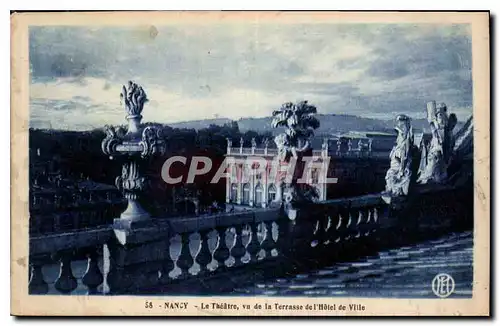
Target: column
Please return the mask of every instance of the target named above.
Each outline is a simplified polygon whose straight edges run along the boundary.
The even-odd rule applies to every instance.
[[[256,185],[255,182],[256,176],[255,178],[254,172],[255,171],[251,170],[252,171],[250,181],[250,187],[249,200],[249,204],[250,206],[254,206],[255,186]]]
[[[327,162],[330,163],[328,159],[323,157],[322,162],[322,170],[319,176],[320,177],[319,179],[321,183],[321,187],[320,200],[326,200],[327,196],[327,189],[328,185],[325,180],[328,178],[329,163],[328,165]],[[324,173],[324,178],[323,176]]]
[[[231,198],[231,190],[232,192],[231,186],[233,181],[232,178],[232,171],[233,167],[232,165],[228,167],[229,176],[226,181],[226,203],[229,203]]]
[[[269,163],[266,159],[267,165],[266,163],[266,168],[264,174],[263,182],[262,183],[263,187],[262,202],[262,207],[267,207],[268,201],[268,176],[269,178],[268,163]]]
[[[241,204],[242,203],[243,191],[242,179],[243,175],[242,167],[240,163],[237,164],[237,169],[238,181],[237,200],[237,204]]]

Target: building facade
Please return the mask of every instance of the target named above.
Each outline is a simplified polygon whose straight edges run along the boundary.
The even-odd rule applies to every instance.
[[[315,188],[317,192],[319,201],[335,198],[342,192],[349,193],[347,186],[361,191],[365,189],[378,188],[383,177],[379,177],[386,171],[385,163],[380,164],[376,161],[388,161],[390,149],[376,152],[372,149],[377,147],[378,140],[371,135],[367,137],[338,137],[324,138],[320,149],[313,149],[311,164],[306,165],[303,175],[306,179],[306,183]],[[266,141],[259,147],[253,139],[249,147],[245,147],[243,141],[239,141],[239,147],[233,147],[232,141],[228,140],[226,159],[229,176],[226,180],[226,204],[256,207],[268,207],[273,201],[282,201],[284,180],[280,170],[287,170],[286,164],[277,163],[278,149],[270,148]],[[374,180],[373,173],[369,179],[367,173],[374,171],[380,180]],[[384,135],[384,142],[388,138]],[[264,165],[265,169],[258,167]],[[337,179],[336,184],[333,179]]]

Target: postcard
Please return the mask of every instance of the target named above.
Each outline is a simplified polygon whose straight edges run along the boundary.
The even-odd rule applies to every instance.
[[[45,12],[12,14],[11,85],[11,314],[22,316],[488,316],[490,312],[490,100],[489,12],[160,12]]]

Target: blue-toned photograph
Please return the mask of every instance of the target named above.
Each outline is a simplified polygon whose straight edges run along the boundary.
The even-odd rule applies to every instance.
[[[114,26],[29,26],[29,276],[29,295],[148,296],[228,297],[224,305],[231,303],[231,297],[372,298],[439,299],[446,298],[472,298],[474,287],[474,142],[472,56],[472,29],[469,23],[342,23],[333,20],[328,23],[281,23],[231,20],[218,23]],[[327,304],[316,309],[335,309]]]

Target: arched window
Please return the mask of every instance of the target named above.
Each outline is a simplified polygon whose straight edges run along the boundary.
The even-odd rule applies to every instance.
[[[250,186],[247,182],[243,187],[243,197],[242,204],[247,205],[249,204],[250,196]]]
[[[311,172],[311,181],[313,185],[314,185],[318,184],[319,180],[319,173],[318,169],[313,169]]]
[[[238,189],[237,184],[232,183],[231,188],[230,198],[231,202],[236,203],[237,201],[237,195]]]
[[[235,164],[231,164],[229,168],[230,170],[230,174],[231,182],[238,182],[238,178],[237,167]]]
[[[274,201],[276,198],[276,186],[275,188],[274,184],[270,184],[268,190],[268,201],[269,203]]]
[[[254,194],[255,202],[255,206],[259,206],[258,207],[262,205],[263,194],[262,193],[262,187],[259,182],[259,184],[256,185]]]

